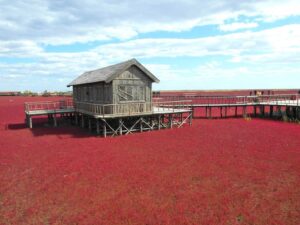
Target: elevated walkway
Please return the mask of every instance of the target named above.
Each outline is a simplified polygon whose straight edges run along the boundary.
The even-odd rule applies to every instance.
[[[124,131],[130,133],[136,130],[137,123],[141,127],[138,129],[142,131],[148,129],[152,130],[176,126],[181,127],[185,122],[191,124],[192,118],[192,110],[190,107],[190,101],[179,101],[152,103],[134,102],[119,104],[98,104],[82,102],[76,102],[76,105],[70,99],[66,100],[49,102],[29,102],[25,103],[25,108],[26,122],[31,129],[33,126],[32,117],[37,116],[48,116],[49,120],[53,121],[55,127],[57,124],[57,117],[67,116],[72,118],[76,124],[85,127],[87,123],[90,130],[95,126],[97,134],[102,131],[104,136],[110,133],[114,135],[118,134],[122,135]],[[114,126],[118,123],[117,127]]]

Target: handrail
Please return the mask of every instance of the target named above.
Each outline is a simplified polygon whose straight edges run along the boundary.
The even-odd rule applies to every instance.
[[[276,102],[279,104],[285,104],[293,103],[296,99],[297,101],[297,105],[299,105],[300,94],[283,94],[281,95],[272,95],[250,96],[169,96],[167,97],[163,96],[159,96],[159,98],[154,98],[154,102],[158,100],[161,101],[187,100],[191,100],[192,104],[203,105],[213,105],[224,104],[228,105],[241,104],[258,104],[262,102],[264,103],[271,102]]]
[[[29,111],[48,110],[55,110],[68,109],[73,108],[73,100],[71,99],[65,99],[57,101],[52,101],[34,102],[25,102],[24,105],[25,111]]]
[[[146,102],[123,102],[119,104],[103,104],[84,102],[75,102],[71,99],[65,99],[57,101],[31,102],[24,102],[25,111],[50,110],[73,109],[84,112],[90,113],[94,115],[129,115],[152,112],[155,110],[160,112],[169,111],[173,112],[178,109],[189,109],[195,105],[202,106],[217,106],[225,103],[227,106],[234,105],[258,105],[262,104],[285,105],[292,104],[290,105],[300,106],[300,94],[292,94],[286,95],[273,95],[251,96],[222,96],[218,97],[214,96],[206,97],[200,96],[196,99],[186,96],[180,100],[175,100],[171,101],[163,98],[158,101],[153,101],[152,103]]]

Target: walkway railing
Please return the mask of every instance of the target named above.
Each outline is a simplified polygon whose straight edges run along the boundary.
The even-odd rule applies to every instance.
[[[191,101],[193,105],[205,106],[232,105],[241,105],[276,104],[281,104],[286,105],[293,104],[300,105],[300,95],[296,94],[287,94],[285,95],[273,95],[251,96],[160,96],[152,99],[154,102],[159,101],[174,101],[187,100]]]
[[[150,103],[140,102],[135,102],[119,104],[101,104],[82,102],[77,102],[76,101],[75,106],[76,111],[84,112],[87,113],[95,115],[106,115],[110,114],[117,115],[123,115],[127,114],[130,115],[140,113],[150,112],[152,107]]]
[[[26,102],[24,103],[24,107],[26,112],[33,111],[44,111],[55,110],[70,109],[74,108],[72,99],[62,99],[64,100],[55,101],[51,101],[33,102]]]
[[[300,106],[300,95],[296,95],[298,94],[294,95],[280,95],[272,96],[274,95],[266,96],[260,96],[257,101],[260,104],[266,104],[279,105],[296,106]]]
[[[35,102],[27,102],[24,104],[25,112],[34,111],[46,111],[55,110],[72,109],[94,115],[129,115],[145,113],[156,111],[157,112],[169,111],[181,109],[190,109],[191,107],[202,106],[219,106],[226,105],[224,106],[239,105],[264,105],[271,104],[273,105],[300,106],[300,95],[295,94],[291,95],[274,95],[252,96],[170,96],[166,98],[163,96],[160,98],[153,98],[153,103],[139,102],[130,102],[118,104],[99,104],[83,102],[79,102],[73,103],[73,99],[65,99],[57,101]]]
[[[105,116],[112,115],[117,116],[136,115],[145,113],[160,112],[173,112],[179,109],[189,109],[191,105],[191,101],[167,101],[165,102],[156,102],[152,103],[140,102],[130,102],[118,104],[99,104],[83,102],[76,102],[75,107],[76,111],[77,111],[94,115],[100,115]]]

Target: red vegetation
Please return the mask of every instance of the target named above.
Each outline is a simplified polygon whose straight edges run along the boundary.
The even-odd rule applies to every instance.
[[[31,130],[24,127],[23,101],[36,101],[38,98],[4,97],[0,99],[0,224],[154,224],[277,224],[300,224],[300,125],[275,121],[254,119],[250,121],[242,119],[194,120],[193,126],[177,129],[156,131],[105,139],[90,135],[87,130],[70,126],[56,128],[39,126]]]

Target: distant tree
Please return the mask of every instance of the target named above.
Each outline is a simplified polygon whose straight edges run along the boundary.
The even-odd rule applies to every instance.
[[[33,93],[29,90],[24,90],[26,91],[23,91],[22,95],[25,96],[31,96],[32,94]]]
[[[49,97],[50,95],[50,94],[46,89],[42,94],[43,97]]]
[[[64,92],[60,91],[56,92],[56,95],[59,96],[64,96],[66,94]]]

